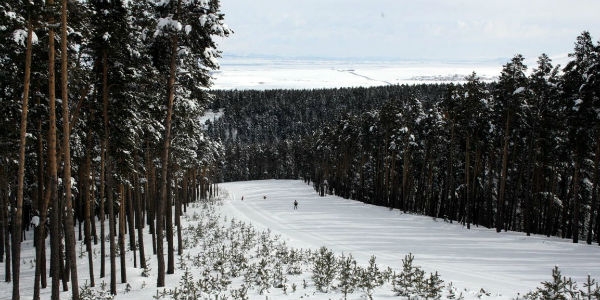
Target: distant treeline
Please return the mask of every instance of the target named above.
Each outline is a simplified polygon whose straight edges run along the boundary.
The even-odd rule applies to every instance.
[[[529,73],[521,55],[516,55],[504,65],[497,82],[483,83],[475,73],[467,77],[464,84],[398,85],[377,87],[305,90],[217,91],[213,109],[225,108],[224,116],[208,126],[209,135],[223,143],[225,149],[225,164],[220,173],[223,181],[275,178],[300,178],[312,183],[317,191],[402,210],[460,222],[467,226],[476,225],[548,235],[599,242],[598,176],[600,152],[600,45],[594,42],[588,32],[583,32],[577,39],[569,62],[564,66],[554,66],[548,55],[542,54]]]

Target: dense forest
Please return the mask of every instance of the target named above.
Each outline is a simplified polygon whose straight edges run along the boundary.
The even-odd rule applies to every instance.
[[[19,300],[21,243],[32,224],[35,228],[35,270],[34,299],[40,299],[40,288],[47,288],[51,276],[51,298],[58,300],[60,290],[71,290],[74,300],[79,300],[79,284],[77,271],[76,238],[86,244],[90,284],[94,286],[92,243],[101,245],[100,278],[110,276],[110,293],[116,294],[116,263],[120,260],[120,282],[127,282],[125,255],[126,247],[140,255],[134,262],[134,267],[146,268],[145,247],[156,255],[157,287],[164,286],[165,275],[174,273],[175,237],[179,254],[182,246],[179,220],[186,203],[197,197],[206,197],[212,192],[211,179],[222,150],[219,144],[202,137],[200,117],[212,97],[206,92],[211,80],[210,71],[217,68],[216,58],[220,57],[214,38],[232,33],[224,23],[218,0],[178,1],[65,0],[27,1],[7,0],[0,3],[0,258],[5,268],[5,280],[13,282],[12,300]],[[153,244],[145,246],[143,236],[151,233]],[[49,239],[49,259],[45,250]]]
[[[516,55],[505,64],[496,82],[483,82],[474,72],[461,84],[395,85],[378,87],[313,90],[217,91],[212,109],[225,109],[222,117],[208,124],[208,134],[223,144],[225,151],[225,164],[219,174],[224,181],[275,178],[302,178],[322,195],[331,194],[374,204],[463,223],[468,229],[472,225],[556,236],[599,243],[600,221],[598,194],[600,151],[600,43],[595,44],[587,31],[576,38],[574,49],[566,66],[555,66],[546,54],[539,56],[536,65],[528,69],[521,55]]]

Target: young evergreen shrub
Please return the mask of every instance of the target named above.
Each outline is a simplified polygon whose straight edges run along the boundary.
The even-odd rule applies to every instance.
[[[83,287],[80,287],[80,300],[113,300],[115,296],[111,294],[108,290],[103,290],[105,289],[99,290],[99,291],[92,288],[88,285],[86,281]]]
[[[414,266],[413,265],[414,256],[410,252],[402,261],[402,271],[399,275],[398,273],[393,280],[393,291],[399,296],[410,296],[414,293],[417,281],[418,273],[419,268]]]
[[[239,289],[232,289],[230,292],[233,300],[249,300],[248,291],[248,287],[244,284],[243,283]]]
[[[359,274],[360,272],[359,281],[359,286],[365,293],[370,300],[372,300],[372,294],[375,288],[383,285],[384,281],[382,273],[379,269],[377,265],[375,256],[371,256],[369,261],[369,265],[365,268],[359,268]]]
[[[582,299],[586,299],[590,300],[593,299],[600,299],[600,288],[598,284],[594,278],[593,280],[589,274],[588,273],[587,280],[583,285],[583,289],[580,292]]]
[[[281,264],[282,263],[277,262],[274,267],[273,274],[273,287],[277,288],[281,288],[285,287],[285,283],[288,282],[283,273],[283,268]]]
[[[425,292],[423,296],[427,299],[440,299],[441,297],[442,290],[444,286],[443,281],[440,277],[437,271],[435,273],[431,273],[426,283],[426,288]]]
[[[318,290],[322,292],[327,292],[333,281],[336,275],[336,260],[333,252],[325,247],[321,247],[314,257],[314,260],[312,270],[313,273],[312,278]]]
[[[302,252],[294,249],[291,249],[287,257],[287,274],[292,275],[297,275],[302,274]]]
[[[457,295],[457,291],[456,287],[454,287],[452,282],[450,282],[447,286],[447,293],[446,298],[449,299],[464,300],[464,296],[462,295],[462,291],[461,293]]]
[[[531,299],[560,300],[575,299],[577,292],[577,287],[575,283],[569,278],[562,276],[558,266],[555,266],[552,272],[552,281],[548,281],[542,282],[542,286],[537,288],[536,290],[528,293],[523,297],[526,299]]]
[[[357,264],[351,254],[346,257],[342,256],[339,260],[338,264],[339,266],[339,270],[337,278],[338,280],[337,288],[341,291],[345,300],[347,299],[347,295],[353,293],[355,290],[359,281]]]

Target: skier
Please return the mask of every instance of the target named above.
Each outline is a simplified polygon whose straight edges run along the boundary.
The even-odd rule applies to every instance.
[[[298,207],[298,203],[297,200],[294,200],[294,209],[295,211]]]
[[[244,196],[242,196],[241,198],[242,202],[244,200]]]

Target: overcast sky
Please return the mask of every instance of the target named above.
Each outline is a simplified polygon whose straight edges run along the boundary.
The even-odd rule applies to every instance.
[[[397,0],[221,0],[222,12],[226,14],[226,23],[236,32],[220,44],[220,48],[226,55],[256,55],[290,57],[299,57],[425,60],[475,60],[511,58],[517,52],[531,58],[545,52],[552,56],[565,54],[572,51],[575,39],[583,30],[589,30],[595,42],[600,39],[600,0],[592,0]]]

